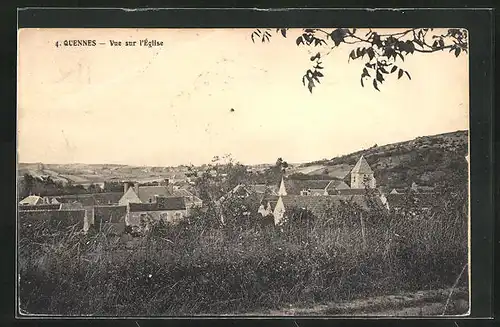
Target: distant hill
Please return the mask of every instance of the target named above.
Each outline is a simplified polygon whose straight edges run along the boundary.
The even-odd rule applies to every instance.
[[[364,156],[374,171],[377,184],[389,187],[402,187],[409,186],[413,182],[422,185],[432,185],[441,181],[459,165],[465,164],[465,157],[468,152],[468,131],[458,131],[436,135],[419,137],[413,140],[380,146],[376,146],[349,154],[333,158],[329,160],[324,160],[308,163],[295,168],[295,171],[310,175],[322,175],[326,174],[332,177],[348,179],[350,171],[362,154]]]
[[[445,179],[447,175],[454,171],[458,165],[462,165],[466,162],[464,158],[468,152],[468,131],[458,131],[454,132],[436,135],[419,137],[413,140],[380,146],[376,146],[338,157],[302,164],[293,164],[288,171],[288,175],[300,173],[303,179],[310,175],[311,179],[334,178],[348,180],[350,171],[359,158],[363,154],[374,171],[378,185],[390,187],[407,187],[413,182],[422,185],[432,185]],[[83,185],[108,180],[127,179],[146,181],[161,178],[172,178],[183,175],[186,169],[185,167],[144,167],[109,164],[64,164],[20,163],[18,169],[18,176],[28,173],[35,177],[50,175],[53,180]],[[268,167],[270,165],[254,165],[254,168]]]

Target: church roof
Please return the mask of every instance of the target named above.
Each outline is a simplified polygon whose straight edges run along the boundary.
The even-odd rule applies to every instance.
[[[352,170],[351,173],[371,174],[373,173],[373,172],[363,155],[362,155]]]

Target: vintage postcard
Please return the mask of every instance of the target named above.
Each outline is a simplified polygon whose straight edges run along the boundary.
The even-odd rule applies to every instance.
[[[395,29],[340,27],[311,28],[199,29],[22,29],[18,31],[17,183],[18,205],[17,256],[19,316],[169,317],[178,316],[345,316],[349,317],[464,316],[470,314],[469,191],[469,100],[468,31],[460,28],[409,28]]]

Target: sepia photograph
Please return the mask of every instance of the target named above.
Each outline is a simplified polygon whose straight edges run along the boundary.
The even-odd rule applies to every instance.
[[[409,28],[394,29],[341,27],[305,28],[22,28],[18,30],[17,118],[17,304],[19,317],[278,317],[289,316],[328,317],[453,317],[470,315],[469,35],[464,28]]]

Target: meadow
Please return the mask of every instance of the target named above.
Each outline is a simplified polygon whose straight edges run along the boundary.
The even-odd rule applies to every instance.
[[[332,219],[312,219],[292,222],[283,226],[275,226],[268,221],[254,217],[240,218],[221,226],[210,212],[199,213],[177,225],[154,224],[150,232],[140,237],[112,236],[103,231],[92,231],[84,236],[75,225],[53,227],[45,220],[20,222],[18,259],[20,310],[25,314],[89,315],[100,316],[171,316],[194,315],[243,314],[295,307],[312,307],[322,303],[351,301],[363,298],[454,287],[467,290],[468,282],[467,269],[462,273],[467,262],[467,217],[460,211],[444,207],[432,213],[408,217],[400,214],[375,212],[365,217],[366,223],[362,230],[358,218],[339,209],[330,213]],[[445,314],[465,314],[449,306]]]

